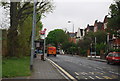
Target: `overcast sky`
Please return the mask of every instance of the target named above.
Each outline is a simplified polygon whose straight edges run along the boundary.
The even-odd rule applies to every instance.
[[[52,12],[54,13],[48,14],[45,16],[47,17],[42,19],[42,21],[45,29],[46,27],[47,29],[47,33],[52,30],[59,28],[60,29],[65,29],[65,28],[69,31],[71,32],[72,30],[72,25],[73,23],[74,25],[74,31],[76,31],[79,29],[77,28],[82,28],[82,29],[86,28],[87,24],[93,25],[95,20],[101,21],[102,22],[106,14],[107,15],[108,15],[109,9],[110,4],[113,3],[113,0],[54,0],[54,4],[56,7],[54,11]],[[68,23],[68,21],[72,21],[72,23]]]
[[[55,6],[56,6],[54,11],[52,12],[54,13],[47,14],[45,18],[42,18],[42,23],[43,21],[44,28],[47,28],[47,35],[49,31],[56,29],[65,29],[65,28],[69,31],[71,32],[72,30],[72,24],[74,24],[74,31],[76,31],[79,29],[77,28],[82,28],[82,29],[86,28],[87,24],[93,25],[95,20],[102,21],[103,21],[103,20],[105,16],[106,15],[107,15],[109,11],[109,7],[112,2],[113,4],[113,0],[53,0]],[[4,14],[3,10],[0,7],[0,24],[4,19],[4,15],[3,17],[2,13]],[[71,23],[68,23],[68,21],[71,21]]]

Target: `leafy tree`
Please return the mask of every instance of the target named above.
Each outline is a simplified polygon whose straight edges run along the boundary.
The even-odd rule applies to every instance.
[[[19,26],[33,13],[33,4],[30,2],[24,2],[26,3],[20,2],[12,2],[12,0],[10,0],[10,3],[4,3],[3,1],[2,6],[3,4],[4,8],[10,8],[10,27],[8,31],[8,48],[9,54],[10,56],[14,56],[16,55],[18,51],[17,49],[19,45],[18,38],[18,28],[23,26]],[[39,13],[39,17],[37,18],[37,22],[39,22],[39,19],[40,21],[42,15],[44,15],[44,13],[51,12],[52,12],[53,8],[53,6],[51,0],[40,0],[41,1],[36,3],[37,8],[36,6],[37,10],[36,8],[37,16]]]
[[[84,39],[79,41],[78,45],[80,50],[80,54],[84,55],[83,54],[85,55],[87,51],[87,50],[91,48],[91,43],[92,45],[93,48],[94,46],[93,50],[95,50],[95,36],[96,38],[97,47],[96,47],[99,52],[101,48],[102,50],[104,48],[105,50],[106,45],[103,45],[106,43],[107,37],[107,33],[104,31],[98,31],[96,32],[88,32],[87,36],[86,34],[84,38]]]
[[[19,31],[18,40],[19,44],[18,49],[19,49],[17,55],[16,56],[18,57],[28,55],[30,54],[31,38],[31,31],[32,31],[31,27],[32,23],[31,24],[32,20],[32,16],[29,16],[26,20],[22,25],[19,25],[22,27],[19,27]],[[41,30],[42,26],[42,23],[40,22],[37,23],[36,32],[36,39],[39,39],[40,38],[39,33],[38,31]],[[24,50],[25,50],[25,51],[24,52]]]
[[[100,43],[96,45],[96,48],[97,54],[100,54],[100,50],[102,50],[106,51],[106,46],[108,46],[104,43]]]
[[[113,34],[117,34],[117,30],[119,30],[120,28],[120,1],[115,1],[115,3],[114,4],[110,4],[112,5],[108,8],[110,8],[110,13],[109,13],[111,17],[108,21],[108,31]]]
[[[47,44],[54,44],[57,48],[58,46],[58,45],[62,44],[67,41],[68,41],[68,37],[66,33],[61,29],[56,29],[54,30],[49,32],[46,39]]]
[[[67,41],[62,44],[62,49],[67,53],[73,53],[71,54],[76,53],[77,53],[77,45],[76,44],[72,42]]]

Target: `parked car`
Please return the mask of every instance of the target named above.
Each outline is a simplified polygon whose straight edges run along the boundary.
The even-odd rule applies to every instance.
[[[110,64],[114,64],[119,63],[120,65],[120,52],[112,52],[108,53],[108,55],[106,57],[107,63]]]

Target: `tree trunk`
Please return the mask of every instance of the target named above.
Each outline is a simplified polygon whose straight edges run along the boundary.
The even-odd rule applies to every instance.
[[[18,25],[17,14],[17,2],[11,2],[10,5],[10,27],[8,31],[8,50],[9,56],[16,56],[17,52],[18,41],[17,40],[17,29]]]

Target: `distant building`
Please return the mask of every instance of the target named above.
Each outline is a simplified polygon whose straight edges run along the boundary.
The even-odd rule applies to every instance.
[[[99,21],[98,23],[98,20],[96,20],[94,24],[94,32],[97,32],[99,30],[104,30],[104,23]]]
[[[103,21],[104,25],[104,30],[108,28],[107,26],[109,18],[107,15],[106,15]]]
[[[89,25],[88,23],[87,28],[85,28],[85,34],[86,34],[91,31],[94,32],[94,26],[93,25]]]
[[[69,41],[70,42],[76,43],[76,36],[77,32],[73,33],[74,32],[68,32],[66,33],[70,36]]]
[[[78,30],[76,34],[76,42],[79,42],[77,41],[82,40],[85,34],[85,33],[84,29],[77,28],[79,29]]]

